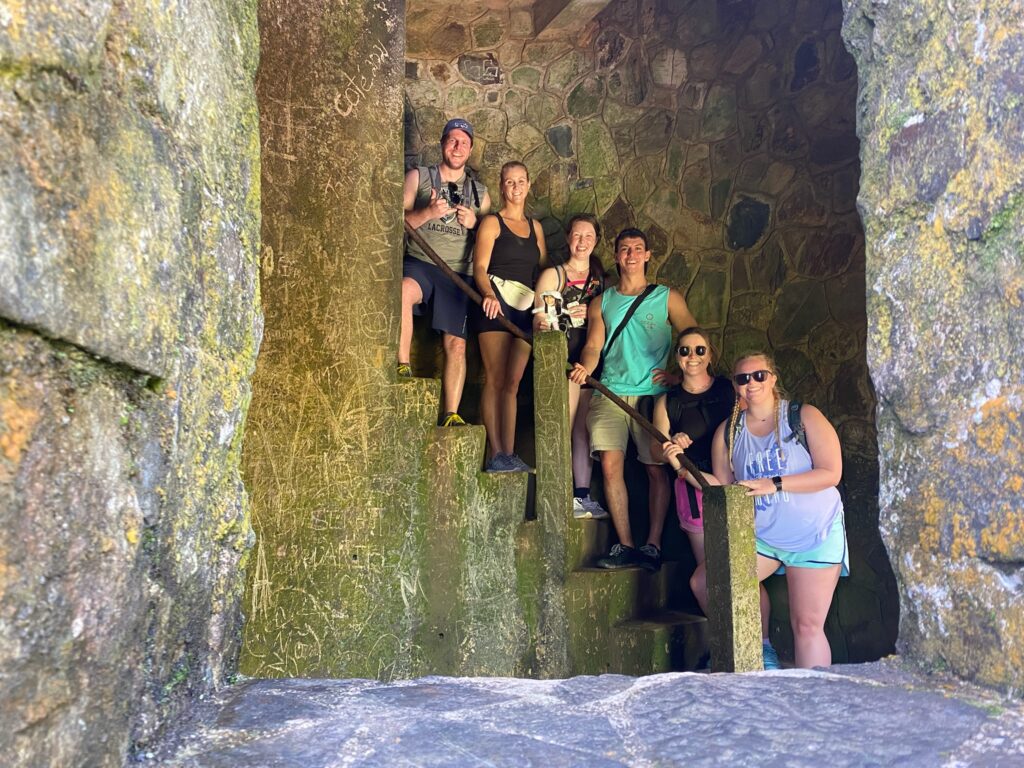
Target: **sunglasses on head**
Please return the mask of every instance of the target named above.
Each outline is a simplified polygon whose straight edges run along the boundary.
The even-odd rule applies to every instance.
[[[759,383],[765,382],[771,372],[767,370],[757,370],[757,371],[746,373],[735,374],[733,378],[734,382],[739,386],[747,385],[751,379]]]
[[[697,345],[691,348],[690,346],[684,345],[680,345],[677,350],[679,356],[684,357],[690,356],[692,348],[693,354],[699,357],[704,356],[708,351],[706,346],[702,345]]]

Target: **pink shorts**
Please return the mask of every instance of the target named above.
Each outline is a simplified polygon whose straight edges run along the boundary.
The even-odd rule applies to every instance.
[[[703,513],[702,492],[698,489],[693,488],[682,478],[676,477],[674,486],[676,506],[680,526],[683,531],[690,533],[703,534]],[[690,495],[691,491],[695,495],[697,510],[700,516],[695,517],[691,508]]]

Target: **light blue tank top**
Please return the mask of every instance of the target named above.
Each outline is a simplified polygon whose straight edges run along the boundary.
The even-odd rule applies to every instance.
[[[804,552],[814,548],[824,540],[837,516],[844,512],[838,488],[832,487],[813,493],[795,493],[784,491],[769,495],[755,497],[755,527],[757,537],[773,547],[793,552]],[[736,479],[743,480],[800,474],[813,468],[811,458],[807,450],[795,439],[789,441],[788,401],[784,400],[779,403],[780,432],[782,439],[781,452],[774,431],[763,437],[754,436],[746,429],[745,412],[741,414],[741,428],[736,438],[733,462]]]
[[[665,367],[673,338],[673,330],[668,321],[668,305],[669,287],[658,286],[644,300],[620,333],[609,351],[607,345],[615,329],[619,326],[629,307],[637,297],[620,294],[616,288],[607,289],[601,296],[601,309],[606,331],[606,346],[601,382],[617,395],[624,396],[660,394],[668,389],[651,381],[653,369]]]

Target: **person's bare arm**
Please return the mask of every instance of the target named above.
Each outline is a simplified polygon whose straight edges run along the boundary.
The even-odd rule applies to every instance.
[[[473,230],[485,214],[489,212],[490,206],[490,202],[489,193],[485,192],[484,197],[481,203],[479,214],[470,206],[462,205],[456,206],[456,216],[460,224],[467,229]]]
[[[500,226],[495,216],[488,215],[482,220],[478,228],[474,250],[473,265],[473,275],[478,289],[483,299],[482,308],[486,316],[491,320],[502,312],[490,281],[488,271],[494,244],[500,232]]]
[[[444,215],[450,210],[446,200],[437,197],[436,191],[432,189],[430,202],[425,208],[414,210],[415,200],[419,185],[419,174],[418,169],[414,168],[406,173],[403,188],[403,204],[405,220],[413,229],[417,229],[432,219],[439,218]]]
[[[546,268],[548,264],[548,257],[545,238],[542,226],[539,220],[534,220],[533,222],[534,230],[536,235],[538,247],[540,254],[539,265]]]
[[[690,311],[683,295],[676,289],[670,288],[668,300],[668,309],[669,321],[676,335],[678,335],[683,329],[697,325],[697,321]]]
[[[589,303],[587,326],[588,331],[586,343],[581,353],[580,362],[575,365],[569,376],[570,380],[581,385],[586,383],[586,377],[592,373],[598,364],[605,340],[606,331],[601,310],[602,296],[598,296]]]
[[[697,322],[690,311],[682,294],[674,288],[670,288],[668,300],[668,320],[674,331],[673,338],[677,337],[680,332],[686,328],[695,326]],[[668,386],[674,386],[680,383],[682,375],[672,372],[671,366],[675,359],[674,344],[663,367],[654,369],[651,380],[656,384]]]
[[[716,430],[712,443],[712,463],[713,473],[720,485],[727,485],[735,482],[735,477],[729,463],[728,453],[725,438],[725,431],[728,424],[728,419],[720,424]]]

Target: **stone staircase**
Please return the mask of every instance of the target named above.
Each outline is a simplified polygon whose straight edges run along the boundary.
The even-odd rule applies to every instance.
[[[691,571],[677,561],[666,561],[658,573],[652,574],[640,568],[609,571],[591,565],[597,557],[607,552],[607,545],[602,542],[612,536],[610,521],[573,521],[573,526],[585,530],[572,538],[598,544],[579,553],[576,566],[566,581],[566,598],[570,608],[569,648],[573,674],[592,674],[613,673],[639,675],[673,671],[694,671],[707,662],[706,618],[683,610],[680,589],[685,589]],[[607,649],[607,654],[596,653],[595,649]],[[599,529],[592,533],[587,528]]]
[[[667,559],[658,573],[652,574],[638,567],[612,571],[595,567],[595,560],[606,553],[615,536],[610,520],[573,520],[571,510],[572,481],[568,474],[551,472],[540,461],[568,462],[567,428],[560,424],[563,404],[551,392],[541,397],[536,391],[538,440],[565,447],[561,452],[553,450],[538,452],[538,509],[549,511],[539,519],[550,529],[548,536],[560,536],[563,542],[564,573],[563,592],[567,637],[567,675],[615,673],[635,675],[698,669],[707,662],[706,618],[692,613],[693,599],[688,586],[691,561],[679,562],[673,559],[680,546],[688,547],[684,537],[665,537]],[[543,334],[535,343],[535,389],[560,387],[564,377],[559,360],[565,360],[562,340]],[[676,524],[670,519],[666,527]]]

